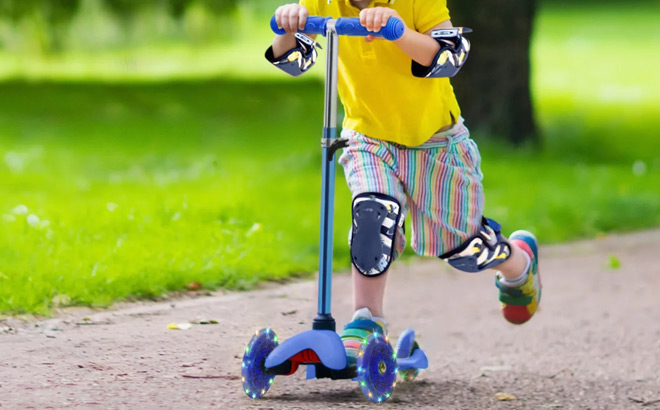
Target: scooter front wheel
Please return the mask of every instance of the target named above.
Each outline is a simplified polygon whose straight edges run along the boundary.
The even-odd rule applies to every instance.
[[[380,334],[374,333],[368,337],[366,341],[361,345],[358,355],[357,362],[357,378],[361,389],[366,398],[373,402],[378,403],[383,402],[389,399],[395,387],[397,374],[396,356],[389,342]]]
[[[275,375],[266,371],[265,365],[265,361],[268,356],[278,345],[278,336],[270,329],[261,329],[252,337],[245,349],[242,362],[242,374],[243,390],[248,397],[255,399],[263,397],[273,383]]]

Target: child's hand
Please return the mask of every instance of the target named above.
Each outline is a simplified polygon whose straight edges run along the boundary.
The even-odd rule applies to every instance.
[[[365,27],[368,31],[379,32],[381,28],[385,26],[389,18],[394,17],[404,21],[397,12],[393,9],[385,7],[376,7],[372,8],[366,8],[361,11],[359,15],[361,25]],[[368,43],[377,38],[369,34],[365,39]]]
[[[275,16],[278,28],[286,30],[284,32],[291,34],[304,29],[307,18],[310,15],[305,7],[296,3],[288,4],[277,8],[275,12]]]

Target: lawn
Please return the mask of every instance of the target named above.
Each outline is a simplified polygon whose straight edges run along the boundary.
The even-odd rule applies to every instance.
[[[278,280],[296,275],[310,275],[316,268],[320,182],[320,126],[322,119],[322,70],[317,67],[312,75],[291,82],[261,61],[261,44],[252,39],[217,48],[202,67],[218,67],[226,76],[214,79],[198,67],[187,71],[182,63],[172,65],[176,81],[136,81],[150,76],[148,66],[128,74],[106,66],[106,71],[66,71],[84,58],[63,56],[49,75],[37,68],[22,78],[51,78],[47,81],[5,80],[0,86],[0,313],[48,313],[53,306],[70,304],[104,306],[118,299],[156,296],[198,280],[208,288],[245,289],[262,280]],[[506,233],[518,228],[532,229],[544,244],[660,225],[660,159],[655,138],[660,121],[660,87],[656,72],[658,53],[648,52],[660,41],[652,13],[645,9],[604,7],[594,10],[557,5],[540,13],[534,45],[534,92],[539,121],[544,132],[543,150],[507,150],[483,136],[475,136],[482,148],[488,215],[504,224]],[[350,198],[338,171],[335,252],[337,269],[348,268],[346,236],[350,220]],[[635,25],[639,41],[606,37],[620,19]],[[641,64],[625,65],[608,50],[625,44]],[[246,65],[232,65],[218,55],[232,56],[243,44],[250,52]],[[14,59],[2,65],[6,77],[18,77]],[[188,55],[175,47],[163,57],[175,61]],[[255,35],[268,43],[268,32],[257,30]],[[110,50],[91,59],[112,58]],[[62,80],[80,75],[84,80]]]

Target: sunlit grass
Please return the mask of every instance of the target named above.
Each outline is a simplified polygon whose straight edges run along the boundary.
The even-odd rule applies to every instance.
[[[0,86],[3,98],[0,104],[0,217],[0,311],[46,312],[54,301],[101,306],[119,298],[156,295],[198,280],[208,287],[245,288],[259,280],[282,278],[294,273],[312,272],[316,267],[320,186],[319,126],[321,111],[322,83],[303,79],[295,86],[280,82],[197,82],[156,85],[48,84],[11,83]],[[556,159],[488,148],[483,151],[489,215],[503,222],[507,232],[523,227],[534,230],[544,243],[596,235],[606,231],[643,228],[660,224],[659,171],[651,169],[635,174],[632,166],[561,162]],[[340,269],[348,266],[346,237],[349,221],[350,197],[338,173],[335,259]]]
[[[319,108],[306,104],[304,96],[320,97],[319,87],[315,81],[309,91],[290,97],[282,93],[282,86],[217,82],[154,86],[52,85],[4,84],[0,88],[3,97],[0,113],[0,216],[0,311],[47,311],[54,298],[68,302],[98,305],[129,296],[149,296],[180,288],[195,279],[208,287],[245,288],[259,280],[280,278],[315,269],[319,189],[314,135],[319,133],[312,118],[320,116]],[[294,112],[307,111],[310,117],[297,131],[288,126]],[[310,137],[308,146],[301,145],[302,137]]]
[[[533,51],[534,90],[537,115],[544,132],[544,142],[547,152],[560,157],[593,161],[624,161],[630,163],[641,159],[655,169],[660,169],[660,156],[658,152],[657,137],[660,124],[660,78],[657,68],[660,64],[660,26],[656,21],[660,11],[660,2],[646,1],[580,5],[567,3],[543,8],[537,20]]]

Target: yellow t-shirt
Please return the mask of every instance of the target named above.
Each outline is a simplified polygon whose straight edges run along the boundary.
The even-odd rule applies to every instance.
[[[416,78],[411,73],[411,58],[391,42],[379,39],[368,44],[363,37],[339,36],[338,91],[345,108],[344,129],[351,129],[371,137],[411,146],[421,145],[441,128],[451,124],[453,119],[459,119],[460,109],[448,78]],[[423,33],[440,23],[450,18],[446,0],[396,0],[388,4],[387,0],[372,0],[368,7],[390,7],[397,11],[407,26]],[[317,0],[300,0],[300,4],[305,6],[311,16],[334,17],[359,17],[359,10],[350,4],[349,0]]]

